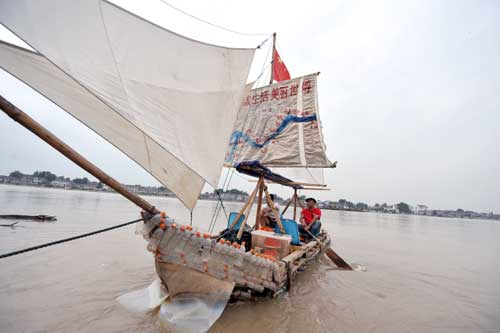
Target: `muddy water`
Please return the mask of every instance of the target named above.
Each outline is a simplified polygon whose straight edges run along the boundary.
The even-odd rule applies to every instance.
[[[212,328],[213,332],[500,332],[500,222],[476,221],[407,216],[324,211],[324,225],[334,236],[335,249],[348,260],[366,266],[367,272],[344,272],[336,270],[324,258],[301,275],[289,294],[274,300],[258,303],[230,305]],[[153,262],[142,239],[134,235],[134,226],[9,258],[0,260],[0,332],[162,332],[154,316],[134,316],[121,308],[114,299],[129,291],[147,286],[154,278]],[[119,196],[114,194],[31,188],[0,185],[0,214],[54,214],[59,218],[55,223],[22,222],[15,229],[0,227],[0,253],[70,236],[134,219],[138,216],[138,210]],[[149,198],[157,207],[161,207],[183,223],[189,223],[189,213],[173,198]],[[214,207],[214,202],[200,201],[193,215],[194,225],[206,226]],[[237,208],[238,204],[227,203],[226,208]]]

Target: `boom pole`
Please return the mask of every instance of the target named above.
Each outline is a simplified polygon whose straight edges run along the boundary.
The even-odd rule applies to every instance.
[[[96,178],[141,208],[150,213],[154,214],[159,212],[154,206],[139,196],[130,191],[123,185],[100,169],[61,140],[28,115],[0,95],[0,107],[7,115],[46,142],[73,162],[91,174]]]

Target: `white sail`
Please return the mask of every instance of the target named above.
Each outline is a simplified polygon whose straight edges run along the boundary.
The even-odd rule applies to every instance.
[[[325,184],[324,169],[322,168],[311,168],[303,167],[305,168],[299,167],[301,168],[272,168],[272,171],[280,175],[290,179],[296,182],[301,182],[309,184]]]
[[[323,168],[332,167],[332,163],[327,158],[321,130],[321,125],[317,105],[317,73],[275,84],[251,90],[243,99],[230,139],[229,146],[226,156],[226,164],[235,165],[242,161],[256,160],[267,167],[290,168]],[[306,169],[304,175],[308,173]]]
[[[0,66],[28,84],[101,135],[137,162],[177,195],[188,208],[193,208],[205,181],[216,187],[222,168],[227,139],[231,133],[255,49],[232,49],[205,44],[181,36],[157,26],[105,1],[98,0],[80,1],[47,0],[43,1],[5,0],[0,2],[0,21],[42,56],[1,44]]]

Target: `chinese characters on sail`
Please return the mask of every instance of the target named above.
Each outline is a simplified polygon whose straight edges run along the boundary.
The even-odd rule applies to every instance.
[[[297,95],[299,90],[299,83],[291,83],[293,84],[283,86],[275,87],[270,87],[269,89],[261,91],[260,94],[255,94],[244,97],[242,105],[243,106],[257,105],[263,103],[271,101],[287,99],[288,98]],[[313,90],[312,80],[305,80],[302,84],[301,90],[304,95],[312,92]]]

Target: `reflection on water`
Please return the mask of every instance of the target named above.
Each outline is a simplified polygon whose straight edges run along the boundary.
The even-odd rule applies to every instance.
[[[324,211],[323,225],[334,237],[334,248],[343,257],[354,264],[358,272],[337,271],[327,258],[323,258],[298,277],[296,283],[288,294],[273,300],[255,303],[239,303],[228,307],[212,328],[212,332],[487,332],[500,332],[500,259],[500,222],[459,220],[428,217]],[[115,300],[121,294],[148,286],[154,279],[153,259],[145,249],[145,242],[134,234],[134,225],[122,229],[6,259],[0,261],[0,332],[41,331],[69,332],[73,331],[96,332],[161,332],[162,328],[152,315],[136,317],[120,307]],[[0,214],[38,214],[57,215],[58,221],[54,223],[21,222],[17,228],[0,227],[0,253],[67,237],[135,219],[139,209],[115,194],[31,188],[0,185]],[[189,223],[189,213],[175,198],[147,198],[183,223]],[[207,227],[214,208],[215,202],[201,201],[193,212],[194,225]],[[226,203],[226,209],[237,209],[240,204]],[[216,230],[225,225],[222,212]]]

